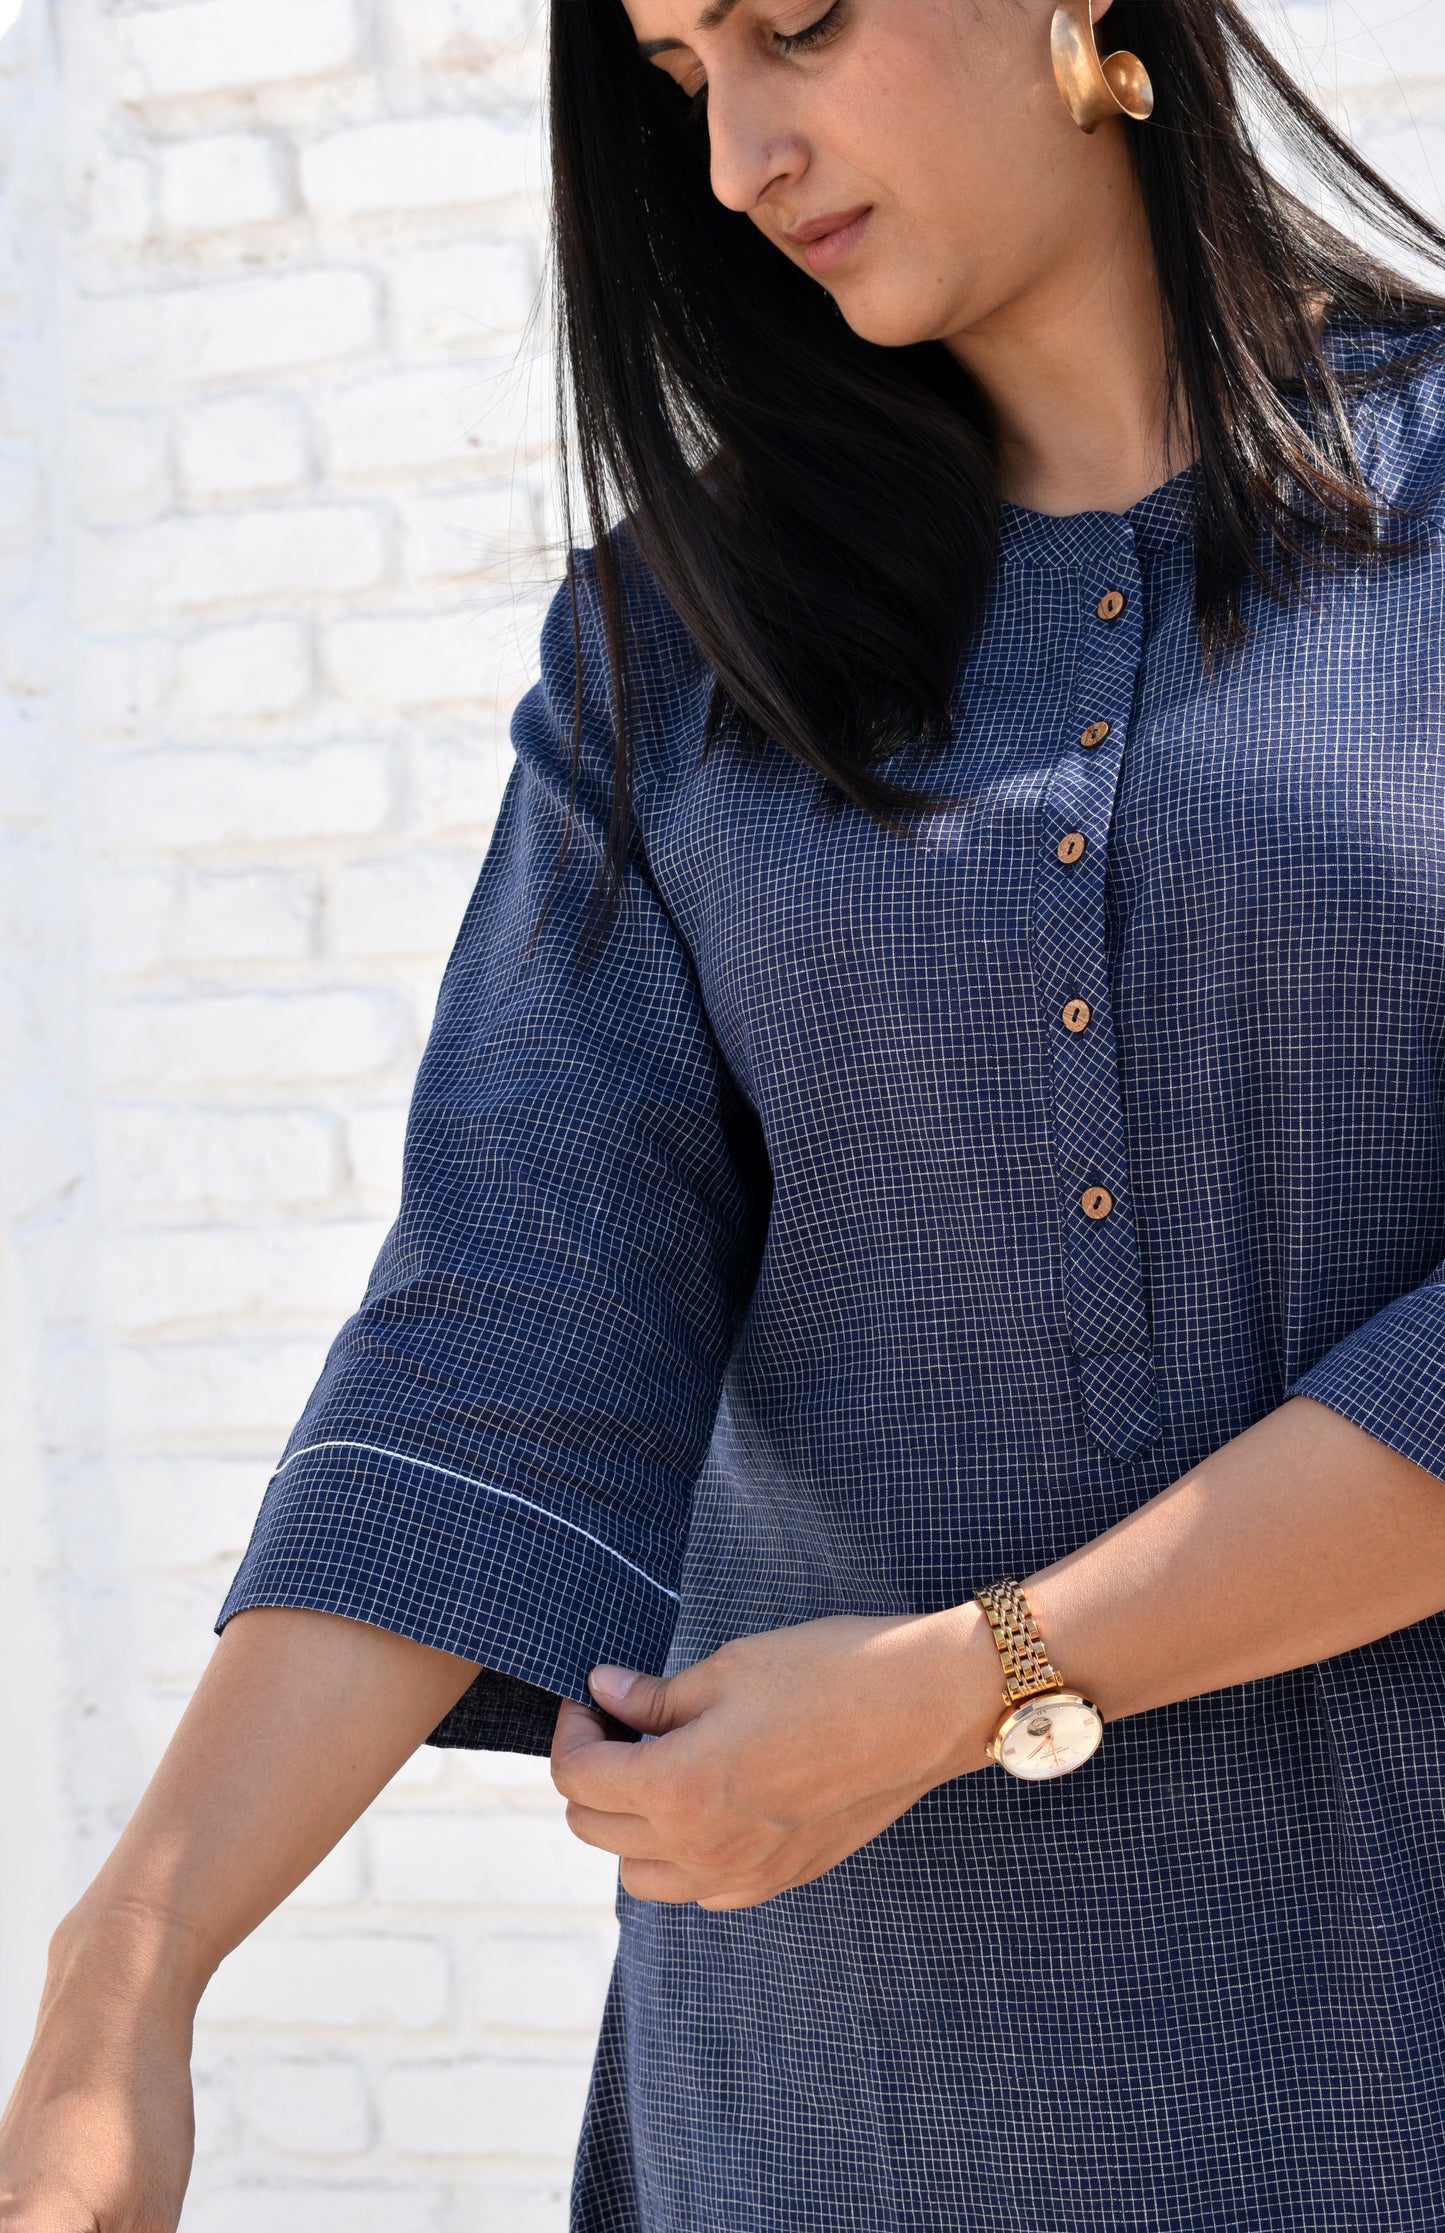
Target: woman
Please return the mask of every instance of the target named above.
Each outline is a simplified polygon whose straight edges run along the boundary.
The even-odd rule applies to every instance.
[[[419,1741],[548,1749],[577,1835],[621,1857],[622,1939],[578,2171],[574,2225],[594,2233],[1418,2229],[1439,2224],[1445,1953],[1445,664],[1445,302],[1380,270],[1261,171],[1240,120],[1249,93],[1320,179],[1426,259],[1445,243],[1338,142],[1223,0],[1098,0],[1103,62],[1084,0],[557,0],[552,87],[562,326],[595,541],[553,606],[505,810],[449,970],[413,1108],[402,1214],[271,1485],[206,1678],[117,1851],[57,1933],[39,2031],[0,2143],[5,2233],[173,2226],[188,2168],[190,2014],[213,1967],[316,1863]]]

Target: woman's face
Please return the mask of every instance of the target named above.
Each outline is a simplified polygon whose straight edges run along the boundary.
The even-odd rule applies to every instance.
[[[1086,137],[1069,118],[1052,76],[1049,30],[1053,0],[714,0],[624,0],[646,58],[676,81],[680,99],[706,91],[713,191],[726,206],[749,217],[777,248],[826,287],[857,334],[885,347],[961,336],[1022,302],[1041,284],[1066,273],[1115,199],[1130,190],[1128,148],[1114,126]]]

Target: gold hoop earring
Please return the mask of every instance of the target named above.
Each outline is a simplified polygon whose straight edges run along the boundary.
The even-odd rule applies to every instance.
[[[1054,74],[1061,94],[1077,126],[1090,134],[1108,117],[1123,114],[1141,123],[1151,116],[1155,97],[1147,71],[1135,55],[1121,50],[1101,60],[1097,49],[1091,0],[1061,0],[1051,19],[1051,49]]]

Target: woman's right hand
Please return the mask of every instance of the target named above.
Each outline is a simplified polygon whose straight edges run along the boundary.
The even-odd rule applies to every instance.
[[[175,2233],[190,2174],[194,2136],[190,2058],[195,1994],[188,1986],[151,1979],[139,1989],[126,1948],[103,1936],[74,1945],[63,1926],[54,1944],[35,2037],[0,2124],[0,2233]]]
[[[175,2233],[190,2169],[194,2137],[189,2067],[194,2011],[216,1966],[309,1874],[464,1693],[477,1665],[369,1624],[312,1610],[251,1608],[230,1620],[152,1780],[100,1874],[55,1934],[34,2044],[0,2125],[0,2233]]]
[[[90,2055],[84,2075],[70,2076],[58,2061],[32,2079],[27,2068],[0,2124],[0,2226],[4,2233],[175,2233],[190,2173],[193,2139],[190,2073],[184,2060],[150,2057],[146,2066],[97,2070]]]

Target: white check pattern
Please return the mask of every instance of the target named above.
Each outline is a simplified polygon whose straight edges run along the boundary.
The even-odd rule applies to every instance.
[[[1244,650],[1206,672],[1193,625],[1188,475],[1119,516],[1007,514],[992,612],[959,680],[954,736],[936,771],[961,802],[906,841],[820,802],[813,779],[780,752],[699,751],[709,678],[648,582],[633,586],[643,763],[639,847],[623,903],[590,965],[576,951],[605,806],[608,721],[595,613],[586,597],[584,777],[560,876],[574,674],[565,597],[544,632],[542,682],[516,713],[517,773],[450,967],[414,1101],[401,1217],[294,1436],[226,1605],[303,1604],[396,1628],[487,1668],[435,1741],[544,1748],[556,1694],[582,1697],[592,1664],[684,1665],[730,1636],[836,1611],[931,1609],[1067,1553],[1299,1389],[1445,1478],[1445,371],[1423,362],[1357,405],[1372,477],[1419,515],[1413,556],[1321,577],[1304,607],[1252,597]],[[577,2181],[576,2233],[1422,2233],[1440,2226],[1445,2027],[1445,1617],[1337,1660],[1121,1722],[1083,1771],[1040,1787],[987,1771],[945,1787],[820,1882],[736,1916],[621,1902],[624,1931]],[[1335,346],[1367,364],[1400,344],[1356,331]]]

